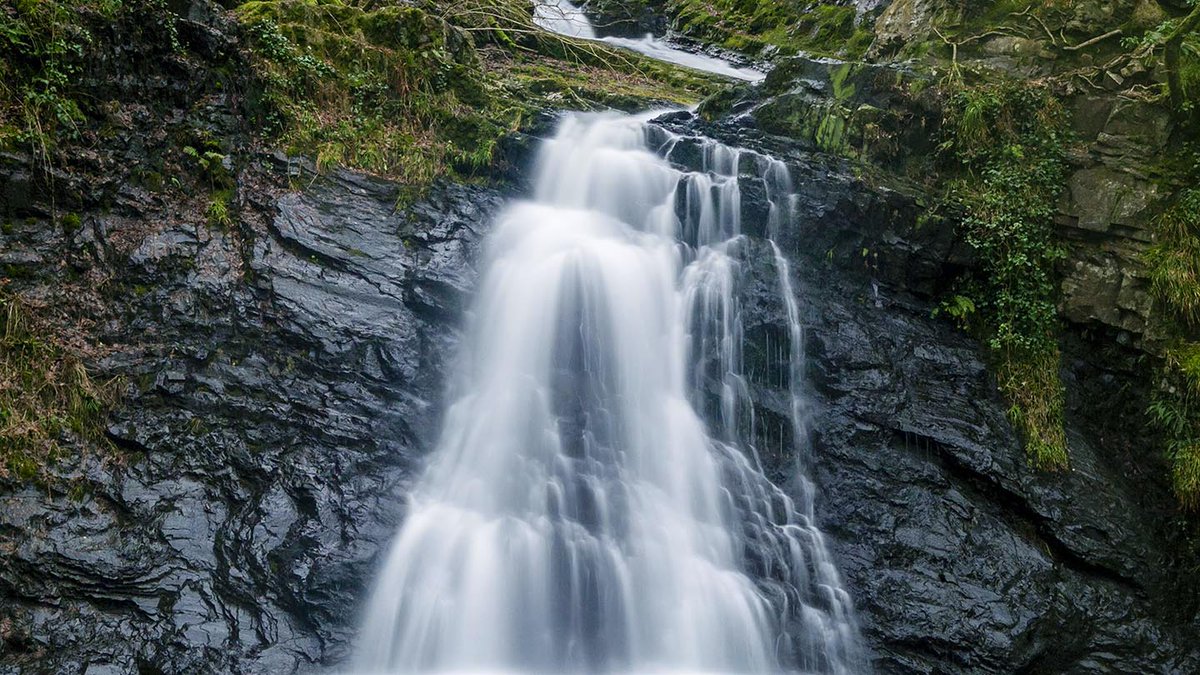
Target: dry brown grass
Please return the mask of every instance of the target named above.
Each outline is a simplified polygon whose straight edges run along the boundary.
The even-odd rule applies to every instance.
[[[98,382],[92,378],[76,353],[55,337],[55,332],[40,322],[16,295],[0,289],[0,480],[15,482],[46,482],[49,478],[49,469],[57,462],[66,460],[68,451],[95,445],[108,447],[109,443],[102,432],[105,415],[118,398],[119,384],[116,380]]]

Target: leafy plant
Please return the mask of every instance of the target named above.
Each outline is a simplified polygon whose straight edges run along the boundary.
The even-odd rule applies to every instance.
[[[42,163],[48,166],[58,141],[76,139],[86,118],[77,86],[89,56],[98,43],[92,27],[125,19],[159,32],[172,51],[182,50],[177,31],[175,14],[167,8],[167,0],[12,0],[0,8],[0,145],[27,145],[33,147]]]
[[[229,227],[233,222],[230,213],[230,204],[232,200],[232,191],[228,190],[221,190],[213,193],[206,209],[206,215],[208,223],[211,227],[223,228]]]
[[[215,143],[210,143],[206,149],[198,150],[192,146],[184,146],[181,153],[193,160],[195,165],[209,184],[210,188],[215,189],[222,187],[226,187],[232,183],[232,178],[226,165],[227,157],[213,149],[217,147]]]
[[[997,362],[998,384],[1012,404],[1009,416],[1023,434],[1031,463],[1041,469],[1062,469],[1068,464],[1062,416],[1064,392],[1057,372],[1059,363],[1055,263],[1065,256],[1065,249],[1054,233],[1055,201],[1065,182],[1064,152],[1068,137],[1067,115],[1050,90],[1026,83],[1002,82],[969,87],[958,84],[947,100],[941,156],[959,176],[951,180],[945,201],[937,207],[959,214],[961,233],[980,258],[982,271],[970,284],[977,291],[969,306],[956,296],[947,309],[958,313],[957,319],[970,319],[982,333]]]
[[[92,39],[90,33],[75,22],[70,6],[64,2],[28,0],[19,0],[0,14],[0,126],[4,131],[3,138],[9,142],[33,144],[45,162],[49,163],[49,154],[59,134],[74,136],[83,115],[70,90],[86,48]]]
[[[952,319],[963,329],[969,328],[977,313],[977,306],[971,298],[963,295],[955,294],[941,303],[931,314],[935,317],[944,314]]]
[[[1171,466],[1171,482],[1177,497],[1184,508],[1190,510],[1200,509],[1200,344],[1188,343],[1168,351],[1162,379],[1155,391],[1147,410],[1151,423],[1165,436],[1166,454]]]

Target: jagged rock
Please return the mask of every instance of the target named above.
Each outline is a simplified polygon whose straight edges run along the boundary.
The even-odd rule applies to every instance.
[[[105,366],[142,380],[109,425],[109,435],[127,454],[126,464],[96,468],[82,500],[28,488],[0,496],[0,529],[11,552],[0,575],[4,619],[25,636],[0,657],[0,672],[199,672],[290,672],[305,664],[335,663],[345,651],[374,558],[403,512],[404,488],[435,435],[446,361],[453,352],[464,297],[472,287],[481,229],[502,198],[492,189],[443,185],[411,209],[395,210],[398,186],[348,172],[338,172],[263,205],[264,228],[245,241],[180,222],[167,222],[123,256],[106,241],[107,259],[149,291],[124,298],[123,324],[106,338],[116,349]]]
[[[583,11],[601,35],[639,37],[649,34],[661,36],[667,32],[670,22],[665,14],[666,6],[665,0],[589,0],[580,4]]]

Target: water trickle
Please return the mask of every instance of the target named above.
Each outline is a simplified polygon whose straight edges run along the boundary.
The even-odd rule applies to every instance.
[[[511,205],[495,224],[454,397],[429,468],[413,491],[409,512],[370,598],[358,661],[363,672],[801,672],[850,673],[861,669],[852,609],[814,521],[811,485],[799,469],[799,505],[764,477],[755,449],[755,410],[742,364],[741,257],[749,241],[740,234],[739,169],[756,165],[769,188],[772,228],[782,227],[790,207],[790,180],[783,164],[702,139],[702,171],[681,171],[669,159],[683,141],[637,115],[569,115],[540,151],[534,198]],[[806,421],[799,387],[803,340],[786,260],[775,248],[775,263],[789,327],[786,383],[792,390],[794,438],[803,451]]]

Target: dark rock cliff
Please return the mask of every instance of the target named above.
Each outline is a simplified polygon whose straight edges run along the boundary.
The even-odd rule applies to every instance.
[[[224,232],[171,217],[169,204],[117,200],[121,216],[88,213],[75,237],[34,243],[29,249],[42,257],[85,250],[93,265],[129,281],[134,291],[107,298],[99,337],[109,348],[97,366],[127,378],[130,390],[107,430],[120,452],[116,463],[88,462],[79,470],[86,492],[71,496],[29,487],[3,494],[0,521],[6,556],[0,575],[0,609],[5,624],[0,669],[6,672],[288,672],[316,663],[334,663],[344,653],[372,562],[401,517],[404,488],[432,442],[448,358],[452,357],[465,294],[471,288],[480,233],[502,198],[495,190],[444,184],[413,208],[396,211],[397,186],[345,171],[318,178],[283,159],[263,158],[266,178],[291,170],[307,187],[289,193],[260,184],[243,212],[239,232]]]
[[[242,147],[234,227],[207,225],[201,199],[149,189],[145,166],[163,163],[176,127],[202,125],[235,146],[250,143],[237,118],[240,92],[205,86],[223,75],[136,50],[136,41],[114,68],[137,95],[163,104],[114,109],[115,135],[81,158],[83,173],[61,172],[55,186],[39,185],[30,157],[3,156],[2,192],[15,228],[0,235],[0,260],[16,291],[49,307],[70,307],[100,346],[88,364],[101,374],[124,376],[127,394],[106,425],[117,452],[64,466],[57,484],[0,489],[0,673],[284,673],[335,669],[348,650],[360,602],[382,546],[402,519],[405,489],[434,441],[447,371],[488,219],[522,180],[518,173],[495,186],[439,184],[414,205],[396,208],[403,186],[343,170],[317,175],[307,163]],[[1094,201],[1094,195],[1132,194],[1106,185],[1135,179],[1118,159],[1157,125],[1136,110],[1079,102],[1102,144],[1079,164],[1060,217],[1082,243],[1065,276],[1064,314],[1075,321],[1064,342],[1071,472],[1041,475],[1029,469],[977,342],[930,314],[947,279],[972,260],[947,229],[916,227],[920,193],[895,176],[862,175],[822,138],[780,140],[788,114],[757,118],[740,108],[712,124],[679,114],[661,124],[774,154],[789,162],[798,192],[795,222],[779,236],[791,260],[806,331],[814,436],[810,463],[821,493],[817,509],[854,598],[877,671],[891,673],[1200,672],[1200,593],[1178,532],[1163,463],[1138,422],[1139,351],[1113,337],[1144,325],[1142,282],[1109,273],[1137,252],[1134,206]],[[743,205],[751,238],[745,250],[747,358],[768,370],[787,334],[769,250],[756,229],[765,199],[748,175]],[[755,381],[760,419],[787,418],[781,382]],[[198,21],[184,24],[183,37],[219,56],[229,43]],[[796,97],[835,94],[832,78],[817,69],[788,90]],[[769,457],[773,478],[786,487],[798,458]],[[52,214],[67,208],[79,212],[79,229],[55,227]],[[513,163],[528,162],[528,145],[517,145]],[[776,112],[811,108],[777,100]]]
[[[1162,458],[1139,423],[1135,350],[1111,346],[1111,339],[1075,327],[1067,338],[1068,436],[1073,468],[1063,475],[1030,470],[979,345],[945,321],[932,318],[938,284],[966,262],[962,244],[944,230],[915,226],[920,209],[907,185],[855,178],[854,164],[797,149],[797,144],[762,133],[747,117],[708,124],[681,118],[668,122],[675,130],[703,134],[788,159],[799,194],[793,226],[780,233],[780,245],[791,259],[805,327],[814,438],[811,463],[821,490],[817,513],[832,538],[880,672],[1192,672],[1200,668],[1200,604],[1180,532]],[[746,248],[746,306],[748,371],[786,336],[784,312],[775,296],[775,270],[765,243]],[[761,419],[787,418],[786,397],[776,383],[760,382],[755,394]],[[775,458],[776,480],[787,485],[795,457]]]
[[[121,461],[86,463],[78,472],[88,488],[81,498],[30,488],[4,494],[0,528],[7,556],[0,578],[5,633],[0,667],[9,672],[291,672],[334,666],[345,654],[376,556],[403,515],[403,491],[433,441],[446,371],[483,230],[505,196],[496,189],[441,184],[413,207],[396,210],[397,186],[346,171],[317,178],[301,163],[262,155],[243,180],[255,186],[236,230],[226,232],[170,216],[171,204],[129,196],[110,213],[85,214],[83,229],[69,236],[27,240],[8,255],[66,256],[129,281],[132,291],[106,298],[100,334],[111,348],[97,365],[128,377],[130,393],[108,426]],[[1195,585],[1180,573],[1168,524],[1172,505],[1156,460],[1135,454],[1137,430],[1104,423],[1113,374],[1098,369],[1081,341],[1070,373],[1080,393],[1069,415],[1073,472],[1045,476],[1029,470],[976,343],[931,315],[930,291],[943,265],[954,264],[956,242],[910,228],[918,209],[904,192],[854,179],[843,160],[804,153],[743,125],[709,125],[678,115],[666,124],[774,152],[789,160],[799,191],[796,222],[780,238],[794,265],[806,330],[815,437],[811,462],[821,490],[818,512],[832,538],[880,672],[1190,672],[1198,669]],[[748,357],[767,359],[787,333],[769,249],[755,237],[746,246]],[[756,383],[761,418],[787,417],[786,396],[777,381]],[[786,486],[796,458],[774,457],[774,478]],[[747,223],[760,207],[747,179]],[[284,189],[288,175],[303,187]]]

